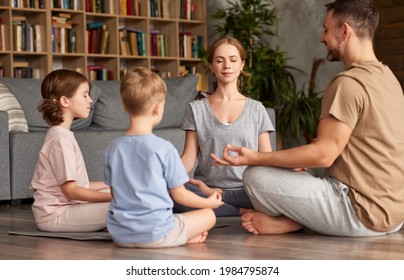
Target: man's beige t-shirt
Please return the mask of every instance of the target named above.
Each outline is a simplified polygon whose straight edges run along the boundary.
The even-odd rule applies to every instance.
[[[394,75],[388,67],[379,62],[368,62],[359,64],[353,64],[350,68],[336,76],[327,89],[323,98],[321,119],[333,117],[344,123],[353,129],[351,137],[343,152],[328,169],[329,174],[350,187],[349,194],[358,217],[365,226],[376,231],[386,232],[393,229],[404,221],[404,99],[403,92],[399,83]]]

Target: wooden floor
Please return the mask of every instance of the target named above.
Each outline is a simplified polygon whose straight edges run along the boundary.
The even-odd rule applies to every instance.
[[[57,238],[19,236],[7,234],[11,230],[28,231],[36,228],[30,208],[30,203],[19,206],[0,205],[0,260],[29,260],[33,259],[46,260],[131,260],[135,259],[144,260],[179,260],[186,259],[193,260],[197,259],[214,260],[251,260],[255,259],[266,260],[323,260],[351,260],[355,259],[364,260],[370,259],[385,260],[404,260],[404,229],[395,234],[382,237],[370,238],[347,238],[323,236],[307,230],[289,234],[270,236],[254,236],[244,230],[237,219],[230,219],[220,222],[226,226],[212,229],[205,244],[196,244],[166,249],[132,249],[118,248],[110,241],[80,241]]]

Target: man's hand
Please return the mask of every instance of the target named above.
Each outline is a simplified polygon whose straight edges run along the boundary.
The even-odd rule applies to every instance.
[[[229,144],[224,148],[223,153],[223,159],[220,158],[214,154],[211,154],[211,156],[214,160],[215,161],[211,164],[214,166],[227,166],[232,165],[234,166],[251,165],[253,160],[257,153],[255,151],[245,147],[234,146],[234,145]],[[233,156],[232,156],[228,153],[231,152],[237,154]]]

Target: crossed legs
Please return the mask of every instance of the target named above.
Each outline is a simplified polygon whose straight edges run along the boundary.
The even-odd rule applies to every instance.
[[[242,224],[246,230],[254,234],[278,234],[296,231],[304,227],[326,235],[349,236],[379,236],[387,233],[373,231],[365,227],[358,219],[348,194],[349,188],[334,178],[329,176],[325,169],[310,169],[306,172],[298,172],[287,169],[255,166],[247,168],[243,175],[243,183],[246,191],[256,211],[245,213],[242,217]]]

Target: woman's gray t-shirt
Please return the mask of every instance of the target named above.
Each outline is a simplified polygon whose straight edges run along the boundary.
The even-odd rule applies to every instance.
[[[194,178],[201,180],[210,187],[219,187],[223,189],[230,189],[242,187],[242,175],[247,166],[211,166],[213,160],[210,156],[211,152],[222,158],[223,150],[227,144],[246,147],[258,151],[258,138],[261,133],[275,131],[267,112],[262,103],[249,98],[248,97],[243,111],[237,120],[229,124],[223,124],[216,118],[209,103],[208,98],[203,99],[194,101],[189,104],[186,110],[181,128],[186,131],[187,130],[196,131],[197,133],[199,147],[198,158],[198,164],[195,170]]]

